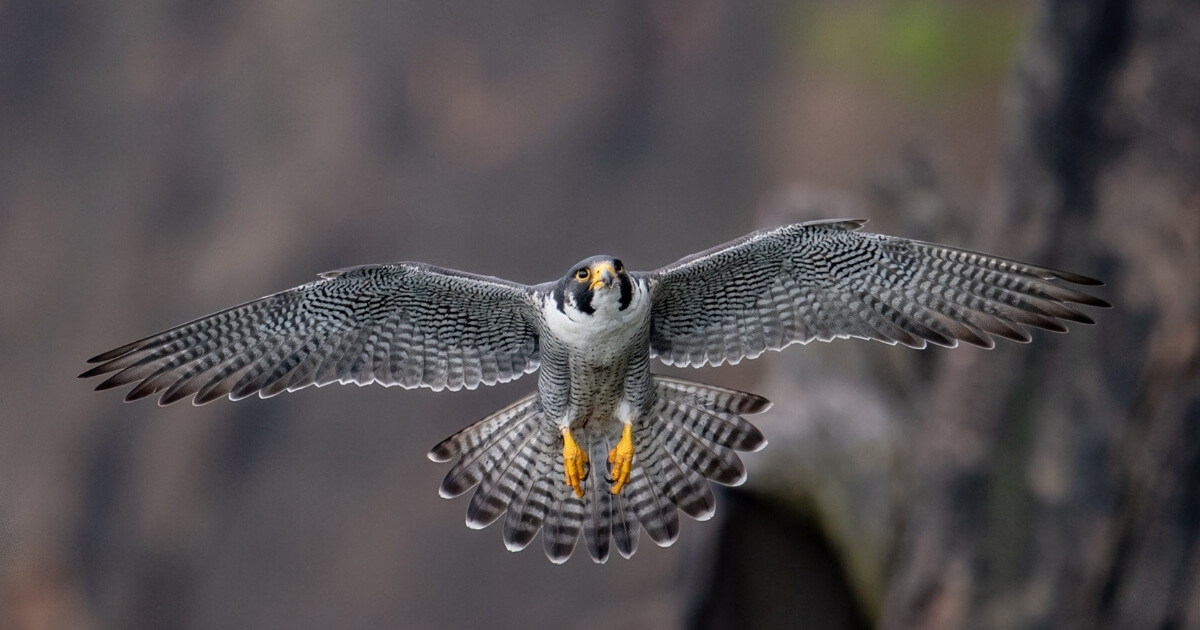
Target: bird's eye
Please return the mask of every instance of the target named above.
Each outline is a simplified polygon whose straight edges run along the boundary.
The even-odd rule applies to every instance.
[[[576,279],[580,281],[584,281],[588,279],[589,275],[589,270],[585,268],[581,268],[575,272]]]
[[[624,272],[623,265],[620,260],[616,260],[614,259],[613,263],[614,271],[619,274]]]

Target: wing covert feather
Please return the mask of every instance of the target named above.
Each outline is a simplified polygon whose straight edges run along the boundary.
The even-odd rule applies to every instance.
[[[952,247],[859,231],[865,220],[838,220],[802,223],[759,231],[648,273],[653,299],[650,352],[668,364],[686,366],[732,363],[795,343],[853,337],[923,348],[928,343],[951,347],[962,341],[990,349],[994,336],[1022,342],[1030,340],[1022,325],[1064,332],[1063,321],[1089,324],[1093,321],[1070,304],[1108,308],[1107,302],[1065,286],[1061,282],[1092,286],[1102,284],[1088,277]]]
[[[99,355],[88,361],[99,364],[80,377],[112,374],[97,390],[137,383],[126,397],[127,401],[163,392],[160,405],[193,396],[197,405],[226,396],[236,400],[256,393],[264,397],[313,385],[354,382],[454,390],[510,381],[539,367],[539,344],[535,302],[529,286],[413,262],[355,267],[321,274],[319,280],[215,313]]]

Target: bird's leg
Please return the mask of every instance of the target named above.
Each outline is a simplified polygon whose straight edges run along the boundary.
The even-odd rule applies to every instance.
[[[566,484],[573,488],[576,496],[582,498],[584,494],[582,483],[588,475],[587,467],[589,459],[586,451],[580,448],[572,436],[568,427],[562,427],[563,444],[563,454]]]
[[[611,487],[611,492],[618,495],[628,481],[631,475],[633,456],[634,456],[633,431],[631,422],[625,422],[621,439],[616,446],[610,452],[607,459],[610,465]]]

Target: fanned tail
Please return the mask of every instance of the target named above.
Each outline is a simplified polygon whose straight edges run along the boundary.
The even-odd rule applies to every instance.
[[[650,413],[634,420],[634,459],[630,479],[620,494],[612,494],[605,476],[607,455],[621,437],[618,422],[609,435],[584,428],[574,433],[576,440],[588,450],[591,468],[580,499],[565,482],[561,433],[545,418],[535,392],[446,439],[428,454],[435,462],[460,457],[441,484],[440,495],[450,498],[477,487],[467,508],[467,526],[478,529],[488,526],[505,514],[503,539],[510,550],[524,550],[541,530],[546,554],[555,563],[565,562],[572,554],[582,533],[590,557],[599,564],[606,561],[613,545],[625,559],[636,553],[641,529],[659,546],[670,546],[679,535],[679,510],[699,521],[712,517],[716,503],[709,481],[735,486],[745,481],[745,470],[736,451],[757,451],[767,444],[760,431],[741,416],[765,411],[771,405],[766,399],[750,393],[655,375],[655,401]]]

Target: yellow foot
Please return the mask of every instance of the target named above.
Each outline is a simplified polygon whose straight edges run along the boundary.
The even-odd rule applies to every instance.
[[[608,456],[611,472],[611,493],[618,494],[630,479],[634,452],[634,446],[632,436],[632,425],[627,422],[624,426],[622,437],[617,446],[612,449]]]
[[[572,436],[568,428],[563,428],[562,433],[564,442],[563,453],[566,483],[573,488],[577,497],[582,498],[584,494],[582,483],[588,475],[587,466],[589,459],[586,452],[580,448]]]

